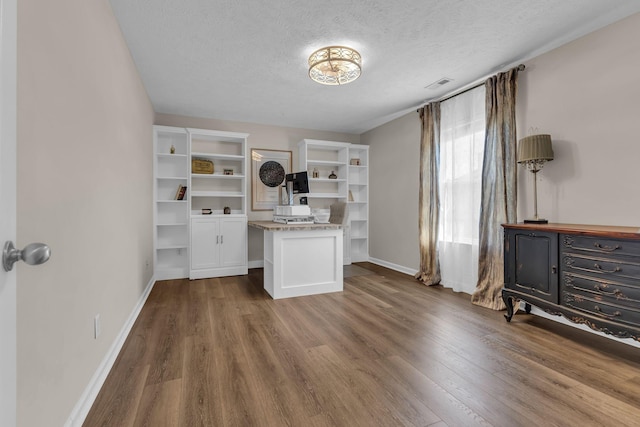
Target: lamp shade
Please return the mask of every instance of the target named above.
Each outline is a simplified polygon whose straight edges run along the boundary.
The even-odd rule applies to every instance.
[[[551,138],[549,134],[539,134],[525,137],[520,140],[518,146],[518,158],[517,162],[520,163],[541,162],[553,160],[554,156]]]

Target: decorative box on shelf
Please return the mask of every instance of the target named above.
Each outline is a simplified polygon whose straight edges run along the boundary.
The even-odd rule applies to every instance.
[[[211,160],[194,158],[192,160],[192,173],[197,174],[214,174],[214,165]]]

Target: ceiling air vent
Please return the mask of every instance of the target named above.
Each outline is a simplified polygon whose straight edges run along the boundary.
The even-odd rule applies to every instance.
[[[425,87],[425,89],[436,89],[441,87],[453,81],[453,79],[444,77]]]

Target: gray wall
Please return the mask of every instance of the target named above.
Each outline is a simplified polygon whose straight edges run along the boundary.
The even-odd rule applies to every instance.
[[[640,226],[640,201],[637,187],[640,177],[637,161],[640,157],[640,107],[638,103],[640,96],[640,13],[525,62],[526,70],[520,74],[517,105],[518,139],[528,135],[532,126],[540,133],[551,133],[556,159],[548,164],[538,176],[538,209],[540,214],[555,222]],[[363,134],[360,141],[371,146],[371,256],[413,270],[419,269],[417,226],[420,126],[417,113],[412,113]],[[519,169],[519,200],[518,221],[532,215],[532,174]]]
[[[392,121],[362,135],[361,142],[370,146],[370,256],[377,262],[388,264],[392,267],[402,267],[414,271],[419,268],[418,223],[419,162],[421,124],[417,113],[413,112]]]
[[[640,201],[638,197],[640,142],[640,13],[526,62],[527,69],[519,78],[518,131],[520,137],[528,135],[532,127],[538,132],[551,134],[555,153],[555,160],[547,164],[538,175],[538,210],[540,215],[554,222],[640,226]],[[532,216],[533,208],[532,173],[521,170],[519,177],[519,219]]]

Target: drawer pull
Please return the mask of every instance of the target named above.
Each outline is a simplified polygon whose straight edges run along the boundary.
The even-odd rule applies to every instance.
[[[615,299],[628,299],[620,289],[616,289],[611,292],[605,290],[609,288],[609,285],[607,284],[598,285],[600,284],[594,286],[594,290],[606,296],[613,296],[617,298]]]
[[[577,245],[573,245],[577,242],[570,236],[565,236],[563,243],[565,247],[577,250],[584,251],[600,253],[606,252],[608,253],[613,252],[617,250],[622,249],[621,245],[617,244],[614,246],[603,245],[603,244],[596,242],[594,243],[593,248],[586,246],[581,246],[579,241]]]
[[[594,266],[595,269],[601,272],[608,273],[614,273],[622,271],[623,270],[619,267],[616,267],[612,270],[606,270],[602,268],[599,264],[595,263]]]
[[[594,306],[594,310],[603,316],[607,318],[612,318],[621,316],[623,314],[619,311],[615,311],[614,313],[610,314],[605,313],[598,305]]]
[[[597,248],[603,251],[611,252],[616,250],[619,249],[620,249],[620,245],[611,246],[601,245],[601,244],[596,242],[594,245]]]

